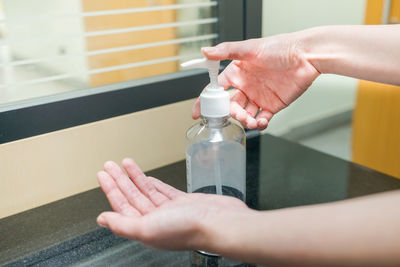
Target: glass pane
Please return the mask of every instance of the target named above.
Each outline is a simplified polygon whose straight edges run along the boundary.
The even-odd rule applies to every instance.
[[[0,5],[0,104],[47,95],[164,74],[179,71],[179,62],[200,56],[200,47],[214,44],[217,37],[217,20],[216,15],[217,1],[205,0],[137,0],[133,1],[117,0],[1,0]]]

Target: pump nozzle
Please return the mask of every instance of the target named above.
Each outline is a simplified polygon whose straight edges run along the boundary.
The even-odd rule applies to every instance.
[[[204,58],[200,59],[196,59],[185,62],[181,64],[182,69],[187,69],[204,68],[208,69],[210,78],[210,86],[215,88],[218,87],[218,83],[217,79],[220,65],[220,61],[211,60],[205,59],[207,58]]]
[[[208,69],[210,80],[210,85],[200,94],[201,115],[205,117],[209,117],[213,118],[229,116],[230,104],[230,98],[229,93],[224,90],[224,88],[218,85],[218,76],[220,61],[210,60],[204,58],[200,59],[196,59],[180,64],[183,69],[205,68]]]

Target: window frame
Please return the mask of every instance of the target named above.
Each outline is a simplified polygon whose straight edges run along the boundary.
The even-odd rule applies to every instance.
[[[73,91],[4,104],[0,106],[0,144],[89,123],[181,101],[197,97],[202,89],[200,85],[206,84],[209,78],[205,70],[189,70],[163,75],[123,82],[80,90]],[[262,0],[218,0],[218,37],[217,43],[229,41],[236,41],[261,37],[262,11]],[[229,62],[223,62],[222,67],[226,66]]]

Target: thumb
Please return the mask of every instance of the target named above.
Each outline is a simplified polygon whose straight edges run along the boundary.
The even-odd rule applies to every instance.
[[[196,120],[196,119],[200,118],[201,113],[200,108],[200,98],[197,98],[193,106],[192,111],[192,118]]]
[[[203,47],[201,50],[205,57],[211,60],[223,60],[227,59],[236,60],[248,60],[254,57],[256,49],[255,50],[256,43],[254,39],[253,40],[249,40],[233,42],[227,42],[221,43],[216,46],[212,47]]]
[[[104,227],[108,227],[112,232],[119,236],[127,237],[133,239],[139,239],[141,232],[139,218],[125,216],[120,214],[116,212],[103,212],[98,216],[97,221],[98,224]]]

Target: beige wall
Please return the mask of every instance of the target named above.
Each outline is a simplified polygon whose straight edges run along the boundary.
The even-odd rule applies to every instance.
[[[181,102],[118,117],[71,128],[25,139],[0,145],[0,218],[81,192],[97,187],[96,174],[106,160],[113,160],[119,162],[125,157],[133,157],[144,170],[150,170],[185,158],[185,132],[194,122],[190,116],[193,100]]]

